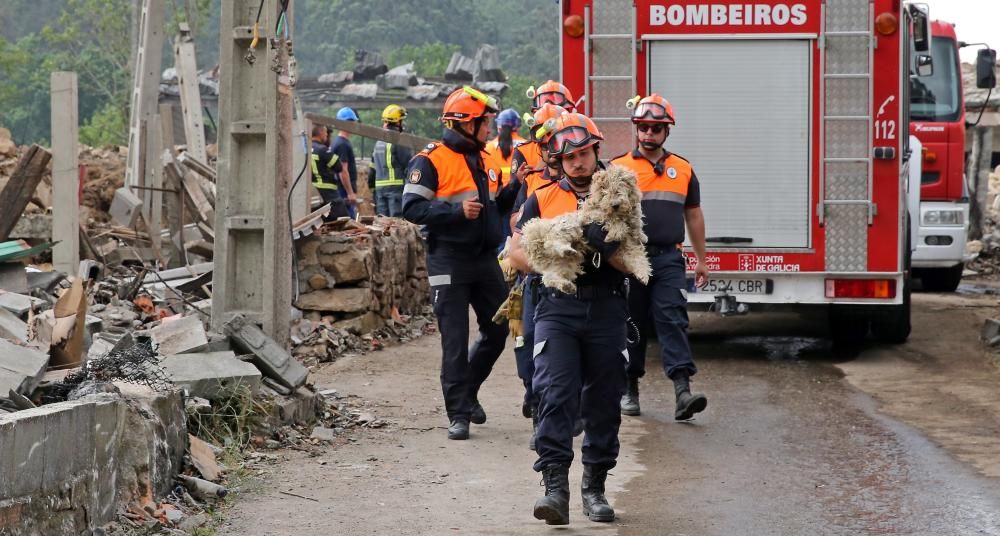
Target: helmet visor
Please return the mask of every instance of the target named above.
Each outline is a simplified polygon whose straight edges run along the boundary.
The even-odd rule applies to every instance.
[[[574,126],[566,128],[552,134],[546,144],[550,154],[555,155],[561,155],[569,153],[575,149],[584,147],[594,139],[586,128],[579,126]]]
[[[639,103],[633,112],[632,117],[634,121],[644,120],[661,121],[674,122],[673,118],[662,105],[652,102]]]
[[[545,104],[552,104],[565,107],[568,103],[568,102],[564,94],[557,92],[548,92],[537,95],[535,99],[535,106],[540,107]]]

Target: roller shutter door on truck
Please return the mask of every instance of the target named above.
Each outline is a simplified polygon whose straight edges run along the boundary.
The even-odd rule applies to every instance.
[[[708,237],[752,238],[752,243],[708,243],[710,248],[729,247],[743,249],[809,248],[811,120],[810,88],[811,70],[809,40],[758,40],[754,39],[706,40],[682,40],[649,41],[649,90],[665,96],[675,107],[678,122],[665,146],[691,161],[699,179]]]

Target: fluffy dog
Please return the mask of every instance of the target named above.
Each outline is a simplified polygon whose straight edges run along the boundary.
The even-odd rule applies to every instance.
[[[644,283],[648,282],[651,270],[644,246],[647,238],[642,229],[641,194],[632,171],[613,165],[608,170],[595,173],[592,180],[589,197],[578,211],[547,220],[535,219],[527,223],[522,230],[522,245],[535,271],[541,274],[543,285],[568,293],[575,292],[575,280],[583,271],[582,263],[585,256],[594,254],[593,249],[587,244],[583,234],[583,226],[593,223],[598,224],[607,232],[607,242],[621,242],[615,256],[627,271]]]

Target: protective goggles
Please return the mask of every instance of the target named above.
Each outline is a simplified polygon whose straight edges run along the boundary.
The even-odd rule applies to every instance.
[[[552,134],[546,144],[547,149],[551,155],[563,155],[572,152],[576,149],[582,148],[595,141],[595,138],[586,128],[578,126],[573,126],[558,131]]]
[[[644,103],[639,103],[633,111],[632,116],[632,121],[646,120],[663,121],[674,122],[673,118],[662,105],[652,102],[646,102]]]
[[[535,101],[534,103],[536,107],[540,107],[545,104],[552,104],[564,107],[568,104],[568,101],[563,93],[553,92],[547,92],[535,96]]]

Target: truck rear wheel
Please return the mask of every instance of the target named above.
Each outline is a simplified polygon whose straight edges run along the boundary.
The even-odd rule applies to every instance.
[[[829,330],[834,349],[841,350],[859,349],[863,344],[868,334],[870,324],[869,319],[864,313],[853,307],[846,308],[834,305],[830,308],[829,323]]]
[[[960,284],[964,268],[964,264],[958,264],[957,266],[946,268],[934,268],[922,269],[920,272],[920,277],[924,290],[934,292],[954,292]]]
[[[901,344],[906,342],[911,331],[911,300],[910,277],[906,276],[903,283],[903,302],[899,305],[890,306],[887,311],[872,318],[871,329],[874,337],[881,342],[891,344]]]

